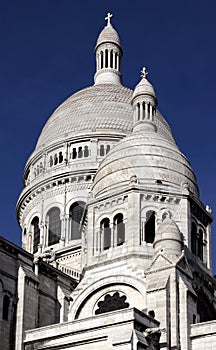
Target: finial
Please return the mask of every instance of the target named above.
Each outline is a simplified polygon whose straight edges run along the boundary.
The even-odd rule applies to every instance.
[[[107,20],[107,26],[110,26],[111,25],[111,21],[110,20],[113,16],[114,15],[109,12],[107,15],[107,17],[105,17],[105,20]]]
[[[146,78],[148,74],[148,72],[146,68],[147,67],[143,67],[143,69],[141,71],[141,76],[142,78]]]

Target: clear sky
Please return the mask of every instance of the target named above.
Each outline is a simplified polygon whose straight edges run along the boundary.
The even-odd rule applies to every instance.
[[[0,108],[1,126],[0,130],[1,188],[1,208],[0,235],[20,245],[20,229],[16,221],[15,210],[16,201],[22,188],[22,174],[26,160],[33,150],[42,127],[54,109],[71,94],[80,89],[93,84],[93,77],[95,69],[94,46],[98,35],[105,24],[104,18],[108,10],[114,14],[112,22],[120,35],[124,53],[122,64],[123,84],[133,89],[139,80],[141,67],[147,66],[149,73],[148,78],[154,85],[159,101],[159,109],[170,124],[180,149],[186,154],[197,176],[202,203],[211,205],[214,214],[216,210],[215,196],[216,192],[216,165],[215,161],[216,141],[215,137],[216,121],[215,110],[216,90],[215,86],[216,76],[216,22],[215,18],[216,8],[216,0],[157,0],[153,1],[135,0],[83,1],[63,0],[7,0],[0,3],[0,40],[1,44],[0,67]],[[216,275],[216,225],[213,225],[214,272]]]

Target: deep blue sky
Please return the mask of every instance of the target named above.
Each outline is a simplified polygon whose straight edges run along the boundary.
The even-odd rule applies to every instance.
[[[154,84],[159,100],[159,108],[171,126],[178,144],[190,161],[197,176],[203,203],[211,205],[215,214],[216,172],[215,156],[216,144],[215,136],[216,118],[215,112],[216,50],[215,40],[216,34],[216,0],[174,0],[157,0],[153,1],[135,0],[131,1],[123,0],[83,1],[61,0],[20,0],[14,1],[8,0],[0,4],[0,40],[1,44],[0,65],[0,90],[1,102],[0,106],[1,126],[0,130],[1,188],[1,211],[0,234],[20,245],[20,230],[15,218],[15,205],[22,186],[22,175],[25,162],[32,151],[42,127],[54,109],[69,95],[82,88],[92,84],[95,69],[94,46],[98,35],[105,24],[104,17],[108,11],[114,12],[113,24],[120,35],[124,52],[122,65],[123,83],[132,89],[137,84],[142,66],[147,66],[149,73],[149,80]],[[216,273],[216,225],[213,225],[214,273]]]

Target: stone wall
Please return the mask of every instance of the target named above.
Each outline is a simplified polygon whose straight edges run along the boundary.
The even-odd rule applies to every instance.
[[[23,336],[25,330],[49,325],[67,320],[67,316],[70,299],[70,294],[77,283],[70,277],[44,262],[40,262],[37,270],[33,262],[33,256],[25,251],[4,239],[0,237],[0,332],[1,348],[5,350],[19,349],[23,349]]]

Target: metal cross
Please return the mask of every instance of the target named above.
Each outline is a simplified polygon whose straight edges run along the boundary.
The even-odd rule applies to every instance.
[[[111,25],[111,24],[110,20],[113,16],[114,15],[109,12],[107,15],[107,17],[105,17],[105,20],[107,20],[107,26]]]
[[[148,74],[148,72],[146,68],[147,67],[143,67],[142,71],[141,72],[141,76],[142,78],[146,78]]]

